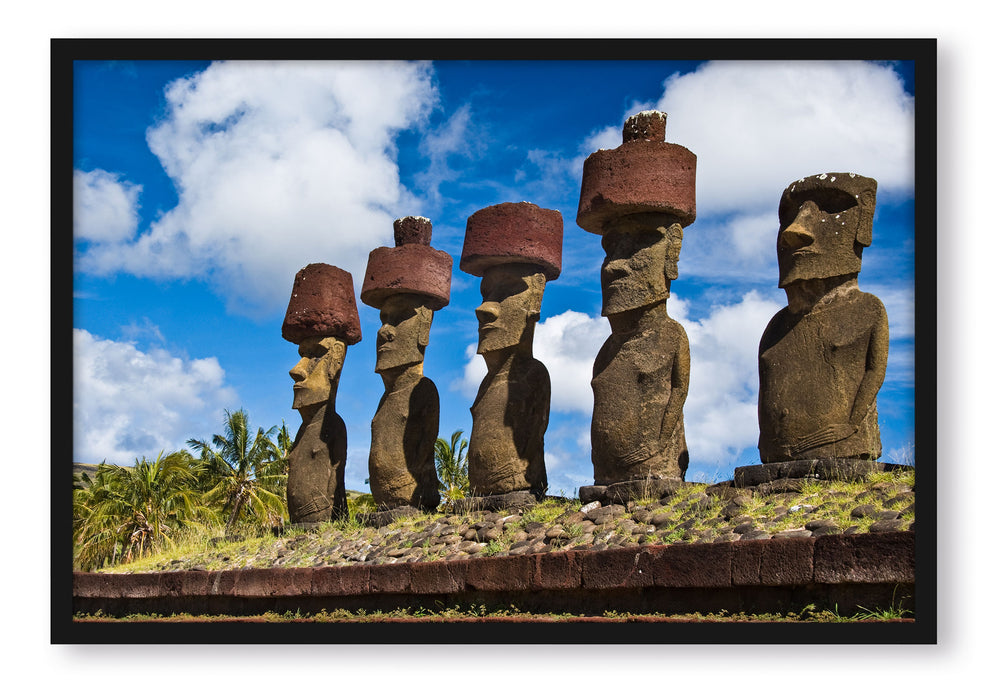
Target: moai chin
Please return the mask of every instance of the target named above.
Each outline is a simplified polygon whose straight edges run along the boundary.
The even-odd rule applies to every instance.
[[[612,332],[595,359],[592,382],[594,401],[591,432],[591,451],[596,485],[659,478],[683,480],[688,462],[682,412],[688,389],[690,362],[688,338],[681,325],[666,314],[671,280],[676,278],[684,227],[695,221],[696,155],[684,147],[665,142],[666,113],[647,110],[625,121],[622,145],[613,150],[600,150],[586,158],[577,221],[584,230],[601,235],[605,258],[601,269],[602,313],[609,321]]]
[[[315,263],[306,266],[296,274],[282,329],[283,338],[298,345],[301,360],[288,372],[295,382],[293,408],[299,411],[302,421],[289,456],[289,470],[287,484],[287,505],[291,524],[306,524],[346,518],[348,514],[344,482],[346,455],[346,427],[335,409],[335,398],[347,347],[360,341],[361,332],[351,274],[331,265]]]
[[[479,326],[478,354],[483,356],[488,370],[471,408],[473,423],[468,450],[469,481],[473,496],[488,496],[525,491],[542,498],[548,486],[544,457],[544,435],[548,425],[550,404],[550,377],[544,365],[532,355],[533,335],[539,316],[546,282],[558,278],[561,267],[563,224],[561,213],[526,202],[497,204],[477,211],[468,218],[460,265],[461,270],[480,277],[483,302],[476,310]]]
[[[876,398],[885,376],[889,336],[886,312],[881,300],[857,288],[863,248],[871,245],[877,181],[850,173],[825,173],[799,179],[784,190],[780,201],[777,246],[779,285],[787,295],[787,306],[771,318],[759,345],[759,451],[763,463],[820,458],[877,459],[881,453]]]
[[[395,247],[379,247],[370,253],[361,295],[362,302],[380,310],[381,327],[377,335],[377,359],[375,371],[382,377],[385,391],[372,422],[372,433],[369,457],[369,482],[376,505],[383,510],[407,506],[433,511],[440,503],[439,482],[435,468],[434,448],[439,428],[439,395],[434,383],[423,375],[423,363],[434,311],[448,305],[452,267],[452,256],[430,246],[432,227],[430,220],[422,217],[406,217],[393,222]]]

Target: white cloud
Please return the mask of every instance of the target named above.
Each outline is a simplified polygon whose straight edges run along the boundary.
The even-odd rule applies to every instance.
[[[685,146],[698,156],[697,203],[699,212],[707,214],[725,212],[762,214],[775,210],[781,192],[793,180],[824,171],[850,171],[876,179],[883,191],[903,195],[914,190],[914,102],[891,67],[873,63],[852,61],[764,62],[710,62],[689,74],[673,76],[665,81],[663,97],[653,106],[668,113],[667,140]]]
[[[75,170],[73,178],[73,219],[74,235],[96,243],[116,243],[128,240],[134,236],[138,227],[138,201],[142,187],[121,179],[119,175],[99,169],[87,172]]]
[[[74,460],[93,463],[102,461],[130,465],[137,458],[183,448],[187,438],[207,439],[214,428],[203,426],[220,426],[224,408],[238,408],[236,393],[224,383],[224,371],[215,358],[183,359],[157,347],[141,352],[133,342],[123,342],[97,337],[82,329],[73,329],[74,383]]]
[[[689,339],[691,358],[690,384],[685,409],[685,428],[690,458],[693,463],[725,464],[732,461],[742,450],[756,445],[759,433],[757,414],[759,341],[768,322],[779,309],[778,304],[763,297],[757,291],[748,291],[738,303],[714,307],[706,318],[694,321],[672,314],[684,327]]]
[[[757,291],[748,291],[739,302],[714,307],[707,317],[694,321],[689,318],[689,302],[673,294],[668,302],[669,315],[684,326],[689,339],[691,358],[691,379],[685,410],[685,427],[692,464],[728,464],[745,449],[755,447],[759,432],[756,408],[758,389],[758,344],[766,325],[779,308],[778,304],[763,297]],[[551,376],[551,427],[564,420],[571,434],[566,441],[547,439],[548,451],[556,455],[554,465],[590,463],[590,444],[587,437],[593,405],[591,382],[594,359],[610,333],[608,320],[569,310],[538,323],[534,339],[534,355],[546,365]],[[465,356],[470,358],[458,387],[466,395],[473,397],[486,371],[483,361],[473,353],[476,346],[471,345]],[[568,413],[580,414],[580,418],[559,416]],[[580,440],[573,437],[576,431],[582,431]]]
[[[462,377],[453,384],[451,388],[459,392],[464,396],[473,400],[476,396],[479,387],[487,372],[487,367],[482,356],[477,354],[477,343],[472,343],[465,350],[464,356],[467,360]]]
[[[534,356],[546,365],[551,378],[551,405],[553,410],[564,412],[579,412],[590,416],[593,408],[593,395],[591,384],[594,360],[600,348],[611,332],[608,320],[601,317],[595,318],[580,312],[569,310],[538,323],[534,335]]]
[[[861,289],[878,297],[883,303],[887,313],[891,342],[899,341],[914,338],[915,311],[915,291],[913,286],[865,285],[861,284]]]
[[[414,175],[414,181],[434,202],[440,199],[440,186],[445,182],[456,180],[461,174],[450,165],[450,159],[454,156],[478,158],[485,150],[485,141],[482,136],[480,127],[473,122],[470,104],[463,104],[444,123],[424,136],[420,145],[420,153],[428,158],[429,164],[426,170]]]
[[[397,132],[421,124],[438,99],[427,64],[383,62],[243,62],[215,63],[202,72],[173,82],[165,89],[166,116],[147,132],[148,143],[174,183],[180,201],[137,237],[98,238],[81,259],[84,270],[98,275],[122,271],[156,278],[207,277],[237,312],[264,315],[282,310],[295,272],[310,262],[326,262],[350,271],[360,286],[369,248],[390,243],[393,220],[418,208],[413,197],[400,185],[394,140]]]

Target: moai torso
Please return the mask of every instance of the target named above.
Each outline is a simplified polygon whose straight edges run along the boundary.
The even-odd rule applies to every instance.
[[[667,317],[662,323],[644,333],[614,334],[607,339],[595,360],[592,383],[595,398],[591,431],[592,457],[596,483],[608,484],[618,481],[656,477],[682,479],[687,467],[687,453],[683,422],[683,396],[672,398],[675,393],[682,390],[680,378],[686,372],[689,359],[686,334],[680,324]],[[668,434],[661,436],[665,423],[668,427]]]
[[[888,326],[884,306],[875,296],[854,289],[806,313],[793,313],[785,307],[772,318],[760,342],[759,355],[760,394],[759,403],[761,459],[765,462],[834,457],[876,459],[882,453],[875,399],[869,401],[865,414],[855,427],[857,431],[845,437],[824,434],[818,439],[806,439],[826,426],[849,424],[854,404],[863,384],[865,368],[873,361],[877,340],[877,329]]]
[[[544,458],[544,435],[548,425],[550,400],[550,377],[544,365],[536,359],[529,358],[488,374],[483,381],[471,410],[473,425],[468,452],[469,481],[473,493],[480,495],[498,494],[524,490],[543,494],[548,487]]]
[[[287,482],[287,501],[290,523],[314,523],[334,519],[346,518],[348,514],[344,481],[347,441],[344,420],[334,411],[324,406],[311,421],[303,423],[296,436],[289,458],[289,472]]]
[[[369,456],[369,482],[375,503],[384,508],[411,506],[426,509],[436,508],[440,501],[439,487],[434,458],[434,445],[439,427],[439,397],[436,387],[430,379],[420,376],[417,381],[407,383],[387,392],[381,400],[371,426],[371,446]]]

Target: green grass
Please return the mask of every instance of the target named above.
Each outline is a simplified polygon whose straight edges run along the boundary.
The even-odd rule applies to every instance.
[[[841,615],[835,610],[819,610],[812,604],[798,612],[776,613],[731,613],[725,610],[714,613],[700,613],[669,615],[657,612],[649,613],[633,613],[610,609],[599,615],[579,615],[567,613],[533,613],[520,610],[514,605],[489,607],[473,603],[462,608],[460,605],[393,609],[389,611],[376,611],[336,609],[329,612],[324,609],[316,613],[304,613],[299,610],[281,613],[269,612],[254,616],[218,616],[181,614],[166,616],[155,614],[135,614],[117,618],[108,616],[100,612],[91,615],[81,614],[74,617],[77,622],[191,622],[225,622],[241,620],[257,620],[274,623],[299,622],[381,622],[413,618],[435,622],[453,621],[474,618],[498,619],[503,618],[522,621],[559,622],[576,621],[595,616],[618,621],[631,621],[648,618],[660,621],[737,622],[791,622],[795,623],[882,622],[913,619],[913,613],[899,606],[883,610],[868,610],[852,615]]]
[[[356,518],[372,504],[369,494],[349,494],[350,516],[344,521],[323,523],[310,531],[290,527],[278,535],[259,529],[244,528],[237,533],[244,541],[227,541],[220,526],[178,532],[174,545],[156,554],[103,570],[107,572],[155,571],[192,568],[227,569],[255,566],[270,566],[279,557],[281,566],[308,566],[347,564],[335,554],[317,555],[320,551],[331,552],[336,545],[365,540],[380,542],[373,547],[398,548],[409,542],[409,538],[436,524],[440,519],[456,528],[478,524],[475,514],[425,513],[402,518],[380,529],[367,527]],[[801,528],[811,519],[834,519],[841,532],[854,526],[865,533],[877,518],[852,518],[850,512],[855,505],[869,504],[882,511],[884,502],[895,490],[913,487],[914,471],[876,473],[859,483],[807,480],[800,493],[761,495],[754,491],[733,521],[749,515],[755,526],[770,534]],[[721,510],[730,502],[717,495],[705,495],[706,484],[690,484],[662,501],[642,499],[636,503],[649,508],[651,515],[669,513],[674,517],[655,532],[637,536],[641,544],[669,544],[685,541],[711,541],[728,523],[720,520]],[[517,533],[530,523],[561,524],[564,532],[551,544],[554,549],[566,548],[585,532],[579,523],[564,524],[564,520],[582,506],[577,500],[548,499],[527,510],[520,517],[506,524],[496,538],[484,545],[481,556],[493,556],[509,550]],[[440,558],[441,553],[427,551],[438,540],[435,535],[422,544],[425,560]],[[775,508],[801,505],[819,509],[810,514],[806,507],[778,518]],[[595,528],[594,536],[616,527],[612,523]],[[276,556],[282,547],[288,552]],[[905,517],[905,525],[913,521]]]

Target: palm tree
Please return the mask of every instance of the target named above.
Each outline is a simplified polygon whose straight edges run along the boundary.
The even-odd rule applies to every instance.
[[[451,501],[463,498],[468,494],[469,487],[468,474],[468,457],[464,454],[469,442],[461,437],[463,431],[457,430],[452,435],[449,442],[442,437],[438,437],[435,442],[435,463],[439,480],[442,486],[443,507],[448,506]]]
[[[272,438],[276,427],[266,430],[259,428],[252,438],[247,412],[242,409],[234,412],[225,411],[224,435],[214,434],[211,443],[190,439],[187,444],[201,453],[196,463],[203,468],[203,484],[207,490],[204,496],[207,501],[219,504],[222,512],[227,514],[226,531],[229,535],[235,524],[244,516],[269,526],[282,524],[287,516],[285,496],[285,485],[287,474],[288,448],[291,444],[284,423],[275,442]]]
[[[92,479],[85,472],[73,483],[82,487],[74,490],[74,538],[78,547],[77,562],[81,568],[88,569],[160,550],[164,544],[172,544],[175,531],[184,526],[190,526],[211,514],[199,502],[197,471],[190,454],[184,450],[167,454],[160,453],[152,462],[142,457],[131,468],[101,463]]]

